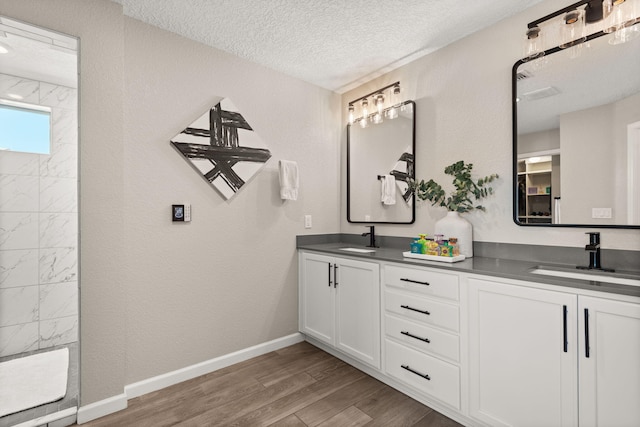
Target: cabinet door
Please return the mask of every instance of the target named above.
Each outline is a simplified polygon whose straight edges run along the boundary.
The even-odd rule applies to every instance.
[[[336,325],[336,347],[348,354],[376,368],[380,369],[380,313],[379,268],[378,264],[338,258],[336,262],[336,310],[337,314]]]
[[[579,326],[580,354],[579,365],[580,380],[579,397],[580,425],[607,427],[640,426],[640,304],[579,296]]]
[[[331,257],[308,253],[302,253],[300,259],[300,282],[299,286],[300,310],[299,326],[302,332],[328,344],[334,345],[335,331],[334,327],[335,321],[334,298],[335,290],[333,282],[333,261]]]
[[[576,316],[577,296],[568,294],[469,278],[469,290],[470,412],[472,416],[492,426],[577,426],[577,321]]]

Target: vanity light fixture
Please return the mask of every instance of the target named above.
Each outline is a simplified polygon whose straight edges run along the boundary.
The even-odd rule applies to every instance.
[[[375,124],[383,123],[384,118],[394,119],[398,116],[398,107],[400,104],[399,93],[400,95],[400,82],[398,81],[354,100],[348,103],[348,120],[349,124],[359,123],[362,128],[367,127],[369,120]],[[360,115],[357,117],[355,110],[360,101]],[[369,108],[369,97],[375,109],[371,112]]]
[[[607,33],[613,33],[610,44],[622,43],[640,35],[640,8],[638,4],[640,0],[582,0],[529,23],[527,27],[523,60],[528,61],[537,59],[549,52],[559,49],[578,47],[583,43]],[[543,32],[553,34],[554,29],[559,29],[560,39],[555,46],[543,46],[544,40],[552,41],[555,37],[542,38]]]

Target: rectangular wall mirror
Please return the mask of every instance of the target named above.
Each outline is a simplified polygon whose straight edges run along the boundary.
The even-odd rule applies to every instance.
[[[513,91],[514,219],[517,224],[531,226],[552,226],[640,228],[640,36],[619,45],[610,44],[613,34],[605,34],[568,49],[550,49],[544,57],[529,62],[517,61],[513,68],[512,79]]]
[[[398,116],[393,119],[386,119],[381,123],[369,123],[364,128],[357,122],[347,127],[347,220],[352,223],[375,223],[408,224],[413,223],[415,218],[415,208],[414,197],[407,192],[408,187],[407,178],[414,179],[415,139],[415,102],[407,101],[400,105]],[[382,191],[383,181],[388,174],[394,177],[394,203],[382,203]]]

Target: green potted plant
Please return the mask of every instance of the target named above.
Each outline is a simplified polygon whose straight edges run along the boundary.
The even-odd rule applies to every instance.
[[[428,181],[422,180],[418,182],[414,181],[409,181],[409,191],[413,193],[418,200],[429,200],[433,206],[445,207],[448,211],[447,216],[436,222],[434,234],[441,234],[448,238],[453,237],[458,238],[460,253],[466,257],[473,257],[472,225],[458,214],[476,210],[485,211],[485,207],[478,203],[482,199],[494,193],[489,184],[499,177],[496,173],[474,180],[471,175],[473,164],[461,160],[444,168],[445,174],[453,176],[453,185],[455,189],[447,195],[443,187],[432,179]]]

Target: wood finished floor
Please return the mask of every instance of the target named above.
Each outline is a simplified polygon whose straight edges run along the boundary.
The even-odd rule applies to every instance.
[[[455,427],[459,424],[306,342],[302,342],[164,389],[130,400],[127,409],[81,425],[85,427],[129,426],[144,427],[179,426],[183,427],[220,426],[378,426]]]

